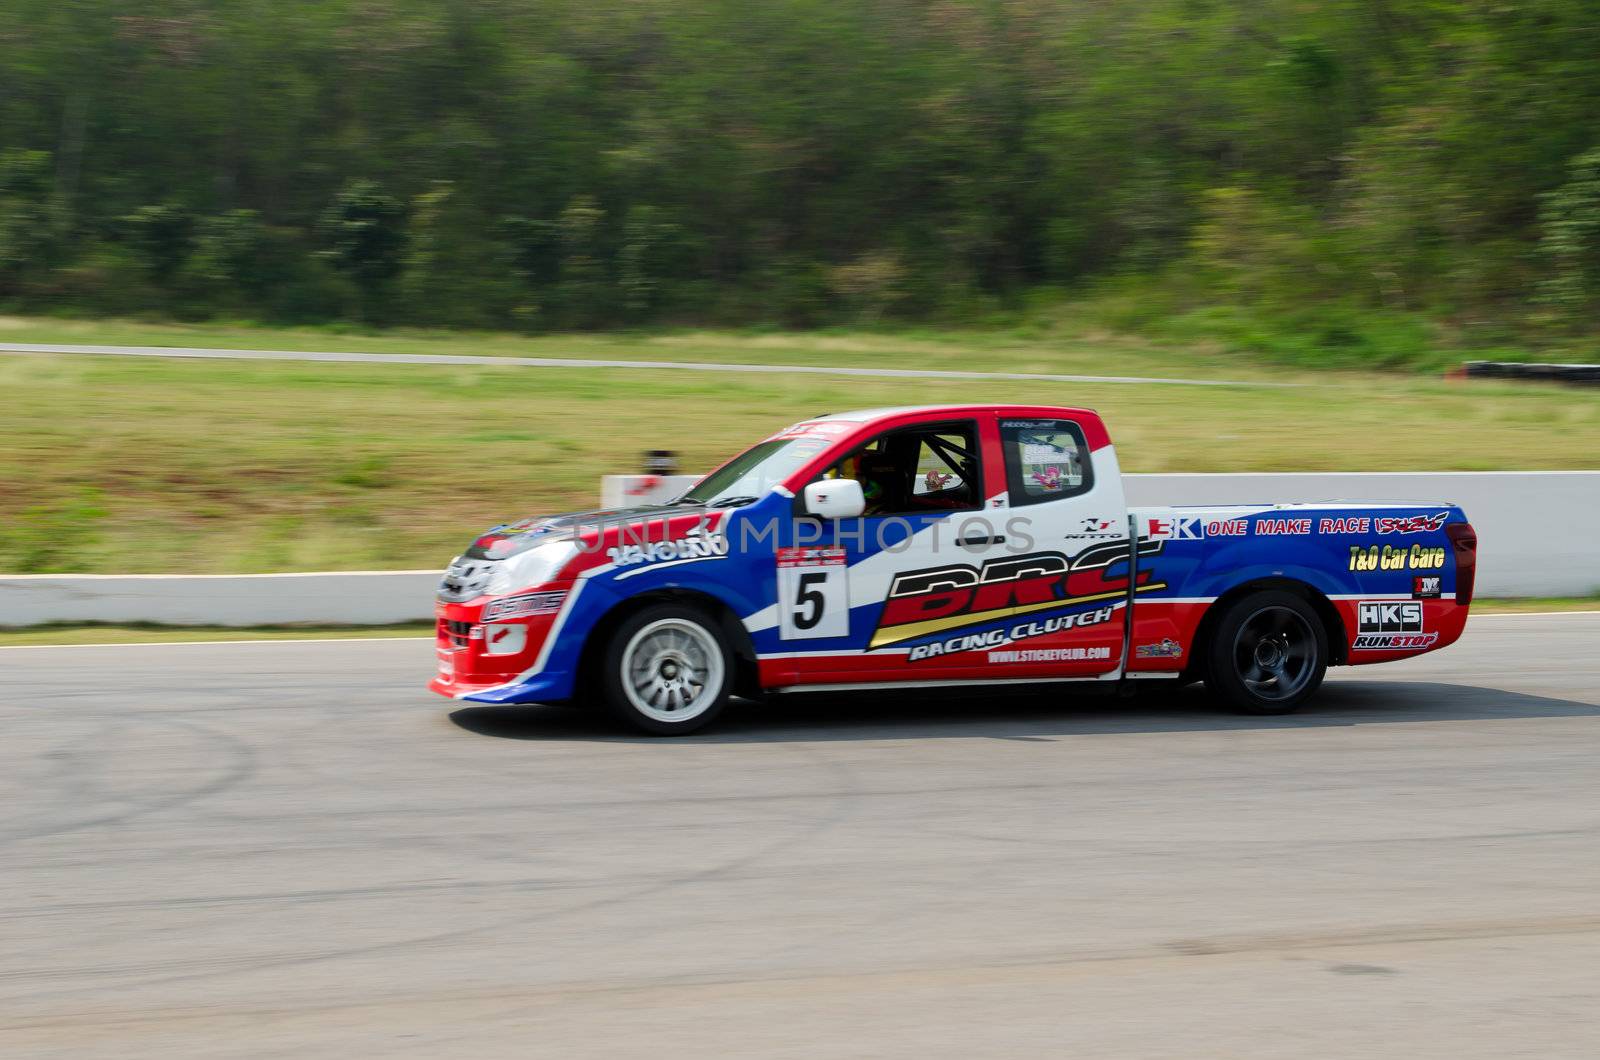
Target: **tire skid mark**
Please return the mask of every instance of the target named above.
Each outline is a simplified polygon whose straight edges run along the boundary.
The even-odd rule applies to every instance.
[[[227,760],[222,769],[202,783],[152,798],[124,797],[118,801],[132,804],[123,808],[73,820],[27,826],[25,817],[0,834],[0,845],[62,835],[93,828],[117,824],[180,807],[228,790],[247,780],[257,770],[257,757],[253,749],[242,739],[182,718],[155,713],[130,713],[117,720],[137,718],[138,722],[182,728],[220,746]],[[92,762],[104,758],[100,753],[88,756],[76,767],[87,780],[81,790],[94,791]],[[76,763],[81,755],[76,752],[62,761],[66,763]],[[103,729],[80,740],[97,737],[104,741]]]
[[[396,952],[415,947],[436,946],[551,921],[598,909],[618,906],[725,876],[732,871],[757,863],[781,851],[804,842],[836,826],[853,812],[850,792],[829,791],[831,807],[791,834],[777,835],[749,851],[714,865],[553,910],[544,910],[495,920],[475,927],[428,933],[382,942],[264,957],[211,957],[192,960],[125,966],[120,975],[149,975],[176,968],[184,970],[133,980],[9,994],[11,1001],[32,1001],[77,996],[110,988],[139,989],[271,969],[302,967],[345,958]],[[769,743],[814,760],[838,776],[849,772],[806,746],[774,738]],[[97,965],[90,973],[109,971],[114,977],[120,972]],[[53,977],[44,972],[28,977],[35,980]],[[60,974],[81,977],[85,970]]]

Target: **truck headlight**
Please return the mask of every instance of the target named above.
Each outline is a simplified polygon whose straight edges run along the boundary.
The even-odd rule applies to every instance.
[[[489,595],[501,595],[538,586],[550,582],[564,566],[578,555],[579,550],[575,542],[568,539],[543,543],[499,562],[489,578],[485,591]]]

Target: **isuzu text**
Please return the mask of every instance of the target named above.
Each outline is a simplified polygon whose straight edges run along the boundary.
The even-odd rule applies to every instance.
[[[1475,578],[1476,536],[1459,507],[1446,503],[1126,507],[1116,454],[1100,416],[1085,409],[1039,406],[956,405],[876,409],[820,416],[780,431],[713,471],[671,504],[524,520],[486,532],[449,566],[438,593],[435,692],[485,704],[595,700],[652,734],[689,733],[714,719],[730,697],[792,691],[1053,682],[1128,683],[1203,679],[1216,697],[1242,712],[1272,714],[1291,711],[1317,690],[1329,665],[1359,665],[1411,657],[1453,643],[1463,631]]]

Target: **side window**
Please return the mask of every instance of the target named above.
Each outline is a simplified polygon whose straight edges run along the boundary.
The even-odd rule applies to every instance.
[[[979,509],[978,495],[980,486],[976,423],[965,421],[897,429],[879,435],[824,472],[822,478],[853,478],[861,483],[867,503],[866,516],[882,516]]]
[[[1083,433],[1077,425],[1064,420],[1001,420],[1000,427],[1011,506],[1051,501],[1087,492],[1093,485],[1092,469]]]
[[[914,496],[961,493],[970,496],[972,459],[972,451],[967,439],[960,435],[946,432],[934,435],[925,435],[919,440],[917,465],[912,488]]]

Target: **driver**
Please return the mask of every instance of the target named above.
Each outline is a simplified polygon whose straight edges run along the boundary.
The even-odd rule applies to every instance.
[[[868,452],[858,456],[855,461],[855,477],[861,485],[866,504],[864,515],[878,515],[905,510],[902,485],[903,474],[893,460],[884,454]]]
[[[868,516],[903,513],[925,510],[947,510],[964,508],[964,498],[957,496],[928,497],[915,495],[908,489],[910,475],[886,454],[869,451],[851,456],[832,474],[855,479],[861,485],[865,506],[863,514]],[[952,476],[928,472],[929,489],[944,489]]]

